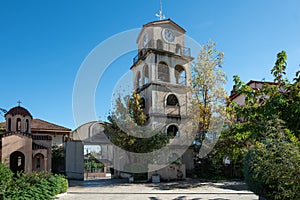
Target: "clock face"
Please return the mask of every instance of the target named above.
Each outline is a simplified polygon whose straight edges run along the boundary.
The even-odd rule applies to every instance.
[[[163,38],[168,42],[173,42],[175,38],[174,32],[172,30],[168,29],[163,29]]]
[[[148,33],[145,33],[143,37],[143,47],[146,47],[148,43]]]

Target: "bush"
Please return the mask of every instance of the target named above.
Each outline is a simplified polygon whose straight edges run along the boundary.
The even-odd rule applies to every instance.
[[[25,199],[23,200],[32,199],[39,199],[44,200],[53,199],[57,194],[66,192],[68,187],[68,183],[66,179],[61,175],[53,175],[48,172],[34,172],[30,174],[18,173],[5,192],[5,199]]]
[[[5,166],[3,165],[5,164],[0,163],[0,187],[1,185],[0,190],[0,199],[3,199],[4,198],[4,194],[7,189],[11,183],[11,182],[13,179],[13,174],[10,169]]]
[[[299,143],[294,143],[282,141],[269,140],[265,144],[259,143],[254,147],[249,150],[245,158],[244,162],[244,166],[243,173],[244,171],[245,180],[250,189],[256,194],[268,199],[282,200],[287,199],[300,199],[300,172],[299,168],[300,164],[300,158]]]

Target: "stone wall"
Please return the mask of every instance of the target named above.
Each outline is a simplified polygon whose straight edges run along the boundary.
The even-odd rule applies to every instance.
[[[186,177],[186,168],[184,164],[172,164],[162,168],[158,170],[153,171],[152,169],[156,169],[160,166],[156,165],[149,164],[148,167],[149,172],[148,173],[148,180],[151,180],[152,176],[153,175],[157,174],[160,175],[160,180],[167,181],[174,180],[178,180],[185,179]]]

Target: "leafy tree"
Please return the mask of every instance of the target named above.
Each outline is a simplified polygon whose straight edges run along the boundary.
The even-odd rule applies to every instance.
[[[298,72],[292,84],[285,76],[286,64],[287,57],[285,52],[282,51],[277,54],[277,59],[271,73],[274,77],[274,83],[264,83],[261,89],[254,89],[240,80],[240,78],[236,75],[234,76],[235,88],[235,92],[245,97],[244,105],[239,105],[233,101],[229,103],[227,110],[228,113],[231,118],[231,122],[228,129],[223,132],[217,145],[217,153],[219,158],[229,155],[234,163],[241,163],[249,148],[258,142],[261,142],[270,136],[268,135],[267,124],[271,121],[281,120],[287,130],[285,136],[288,141],[295,142],[299,136],[299,130],[300,126],[299,122],[300,114],[300,92]]]
[[[52,148],[52,172],[55,173],[62,173],[60,172],[64,170],[64,148],[63,146],[53,145]]]
[[[197,60],[192,68],[192,76],[191,81],[193,101],[199,111],[199,118],[198,133],[196,139],[196,151],[199,151],[203,141],[205,138],[207,133],[214,134],[213,131],[214,127],[212,121],[220,121],[220,115],[224,116],[224,110],[226,103],[226,92],[224,88],[226,81],[227,77],[226,73],[222,69],[223,59],[225,54],[216,49],[216,43],[211,41],[210,40],[207,44],[203,44],[201,49],[198,55]],[[216,135],[212,136],[216,138]]]
[[[130,152],[141,153],[151,152],[155,150],[159,149],[163,147],[168,143],[169,139],[167,135],[155,130],[153,130],[145,125],[147,118],[143,111],[141,107],[141,99],[139,94],[134,93],[130,96],[125,96],[124,98],[118,97],[116,101],[116,109],[113,113],[108,116],[109,123],[105,123],[105,133],[111,140],[115,145],[125,150]]]
[[[268,137],[262,142],[256,142],[255,146],[251,147],[246,156],[244,162],[244,170],[245,180],[250,189],[256,194],[264,197],[268,199],[300,199],[300,173],[299,169],[300,163],[300,154],[299,143],[291,142],[287,141],[285,136],[289,130],[285,129],[280,125],[280,121],[272,122],[267,125],[267,133]]]

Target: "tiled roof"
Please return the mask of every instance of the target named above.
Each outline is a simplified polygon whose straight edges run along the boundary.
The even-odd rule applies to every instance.
[[[71,130],[71,129],[58,125],[52,123],[39,119],[33,119],[31,123],[31,132],[39,131],[56,132],[70,132]],[[6,122],[0,122],[0,126],[5,128],[6,126]]]
[[[250,86],[252,83],[259,84],[275,85],[277,85],[277,83],[273,82],[266,81],[262,81],[250,80],[246,85]],[[236,98],[242,94],[237,93],[233,93],[229,96],[229,100],[231,101],[235,99]],[[255,89],[254,87],[253,89]]]
[[[52,123],[39,119],[33,119],[31,125],[31,129],[32,131],[37,130],[41,130],[56,131],[56,130],[59,131],[71,131],[71,129],[58,125]]]

